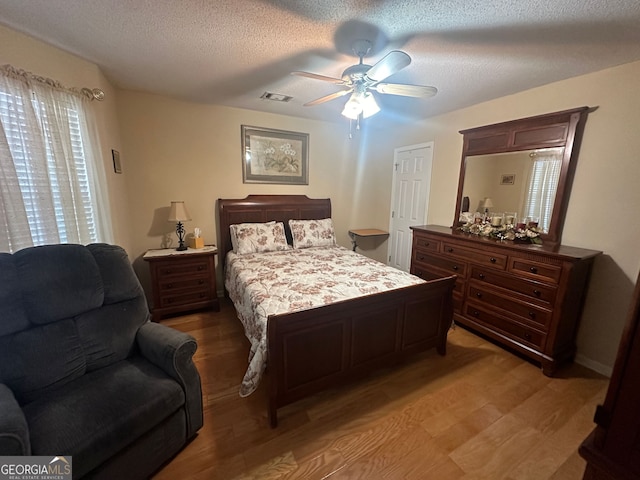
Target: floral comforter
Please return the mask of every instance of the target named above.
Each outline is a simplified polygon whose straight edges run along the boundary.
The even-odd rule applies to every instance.
[[[422,279],[339,246],[333,246],[237,255],[230,251],[227,256],[225,285],[239,317],[244,326],[245,333],[251,344],[248,369],[240,386],[240,397],[248,396],[257,388],[267,362],[267,319],[269,315],[296,311],[324,305],[334,302],[422,283]]]

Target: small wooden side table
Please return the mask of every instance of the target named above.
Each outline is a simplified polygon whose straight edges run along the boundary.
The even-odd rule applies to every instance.
[[[352,250],[356,252],[357,242],[357,238],[360,237],[385,236],[387,236],[390,234],[387,232],[382,230],[370,228],[365,229],[357,229],[349,230],[348,234],[351,238],[352,244]]]
[[[142,258],[149,263],[152,283],[153,298],[152,319],[157,321],[164,316],[198,309],[211,308],[217,312],[220,308],[216,286],[215,259],[218,249],[214,246],[208,246],[201,249],[189,249],[182,251],[171,249],[148,250]]]

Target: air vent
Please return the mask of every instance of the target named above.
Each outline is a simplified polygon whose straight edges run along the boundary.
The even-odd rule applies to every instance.
[[[274,93],[270,92],[264,92],[261,96],[260,98],[263,99],[281,102],[289,102],[293,97],[281,94]]]

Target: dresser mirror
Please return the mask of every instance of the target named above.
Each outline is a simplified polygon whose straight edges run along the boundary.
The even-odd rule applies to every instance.
[[[579,148],[589,107],[575,109],[463,130],[463,148],[455,215],[453,225],[458,226],[488,212],[494,214],[502,213],[509,221],[515,216],[514,222],[523,222],[528,218],[538,224],[543,242],[556,244],[560,242],[572,181],[576,166]]]

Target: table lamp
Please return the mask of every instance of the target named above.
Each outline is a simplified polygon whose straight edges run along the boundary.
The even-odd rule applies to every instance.
[[[179,244],[176,250],[181,251],[188,250],[184,243],[184,238],[185,230],[182,222],[191,220],[190,214],[189,214],[183,201],[172,201],[171,203],[168,221],[171,222],[176,222],[176,233],[178,237]]]

